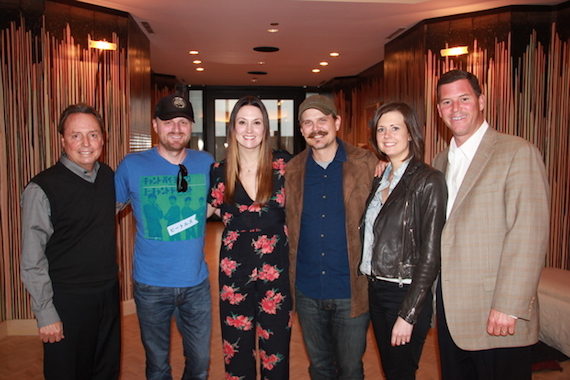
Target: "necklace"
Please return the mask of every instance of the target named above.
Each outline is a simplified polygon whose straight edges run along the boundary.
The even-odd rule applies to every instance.
[[[248,173],[255,172],[256,172],[257,168],[257,164],[256,162],[253,166],[251,165],[250,164],[248,168],[246,165],[240,164],[240,168],[244,171]]]

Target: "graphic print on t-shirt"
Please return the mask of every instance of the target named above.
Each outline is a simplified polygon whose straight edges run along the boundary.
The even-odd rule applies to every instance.
[[[189,174],[185,178],[188,183],[188,188],[186,192],[177,192],[176,176],[146,176],[140,177],[140,198],[143,216],[144,234],[145,239],[167,241],[176,241],[193,239],[203,236],[203,223],[199,222],[205,220],[206,206],[205,194],[207,194],[206,183],[206,178],[204,174]]]

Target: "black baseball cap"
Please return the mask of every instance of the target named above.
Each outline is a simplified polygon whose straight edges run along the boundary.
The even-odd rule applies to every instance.
[[[176,117],[184,117],[188,119],[192,122],[194,122],[194,113],[193,108],[190,102],[178,94],[172,94],[164,97],[158,102],[155,108],[154,116],[162,120],[169,120]]]

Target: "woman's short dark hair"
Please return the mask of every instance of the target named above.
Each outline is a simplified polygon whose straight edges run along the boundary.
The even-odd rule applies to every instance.
[[[471,86],[478,99],[482,92],[478,79],[475,75],[469,72],[463,70],[455,69],[443,74],[438,81],[437,86],[437,94],[438,102],[440,99],[440,88],[442,85],[452,83],[459,80],[466,79]]]
[[[64,133],[64,129],[66,121],[70,115],[78,113],[89,114],[93,115],[97,120],[99,124],[102,134],[104,134],[104,126],[102,118],[99,113],[96,109],[86,104],[82,103],[77,103],[79,104],[75,104],[68,106],[62,113],[58,125],[58,131],[62,136]]]
[[[403,102],[388,102],[379,107],[376,111],[374,116],[370,121],[369,125],[370,137],[370,142],[380,159],[387,161],[390,159],[381,151],[378,145],[376,136],[377,134],[377,126],[378,122],[383,115],[389,112],[396,111],[402,114],[411,139],[409,146],[409,153],[406,159],[413,157],[414,160],[423,161],[424,159],[424,152],[425,146],[424,142],[423,129],[420,124],[417,114],[413,108],[408,104]]]

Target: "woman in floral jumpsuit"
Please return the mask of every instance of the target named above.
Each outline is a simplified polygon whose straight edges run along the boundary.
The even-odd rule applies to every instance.
[[[265,106],[257,97],[247,96],[238,100],[231,114],[228,131],[228,147],[226,160],[214,165],[211,172],[211,185],[210,204],[219,209],[225,228],[222,238],[219,279],[220,297],[220,315],[226,375],[226,379],[240,379],[247,380],[256,378],[256,356],[260,362],[261,379],[289,379],[289,351],[292,301],[288,276],[288,250],[284,209],[284,167],[291,156],[287,152],[271,150],[269,140],[269,120]],[[256,354],[256,339],[260,351]]]

